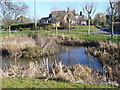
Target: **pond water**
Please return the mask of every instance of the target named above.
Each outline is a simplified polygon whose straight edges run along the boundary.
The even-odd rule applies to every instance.
[[[88,66],[92,68],[94,69],[92,70],[98,70],[96,69],[103,70],[104,69],[102,65],[99,63],[98,59],[91,56],[85,53],[85,49],[87,48],[83,47],[73,47],[69,46],[71,47],[65,46],[64,47],[60,47],[58,52],[59,52],[57,55],[57,60],[62,61],[65,65],[69,66],[70,65],[80,64]]]
[[[99,63],[98,59],[94,58],[95,57],[89,56],[89,55],[85,53],[85,47],[77,47],[69,46],[71,47],[65,46],[59,46],[58,49],[58,53],[56,55],[50,56],[48,57],[49,61],[49,65],[51,65],[54,61],[54,60],[58,61],[62,61],[65,65],[69,66],[71,65],[80,64],[88,66],[92,68],[94,69],[92,70],[98,70],[96,69],[101,70],[103,70],[104,69],[102,65]],[[41,62],[44,60],[40,58],[36,58],[38,59],[21,59],[17,60],[17,65],[19,62],[19,65],[25,65],[32,61],[36,61]],[[2,59],[2,63],[3,67],[8,66],[11,64],[15,64],[15,61],[12,59],[13,60],[6,58],[3,57]]]

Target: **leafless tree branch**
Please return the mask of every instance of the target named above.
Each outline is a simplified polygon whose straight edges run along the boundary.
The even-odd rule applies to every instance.
[[[28,6],[23,3],[19,2],[13,3],[12,0],[3,0],[5,1],[0,1],[0,18],[2,19],[3,23],[7,25],[7,26],[11,26],[12,24],[16,23],[16,22],[18,18],[19,17],[26,14],[28,7]]]
[[[87,3],[83,8],[83,12],[87,14],[88,18],[89,29],[88,30],[88,35],[90,35],[90,22],[91,16],[95,13],[96,9],[93,3]]]

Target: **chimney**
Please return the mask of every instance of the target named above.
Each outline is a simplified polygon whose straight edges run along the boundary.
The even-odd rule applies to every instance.
[[[68,6],[67,11],[67,13],[70,13],[70,8]]]
[[[80,11],[80,16],[82,16],[82,11]]]

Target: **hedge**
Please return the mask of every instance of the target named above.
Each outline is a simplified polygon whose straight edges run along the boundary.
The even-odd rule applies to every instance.
[[[46,23],[37,23],[37,26],[40,27],[52,26],[52,24]]]
[[[34,23],[28,23],[26,24],[21,24],[11,25],[11,30],[21,30],[26,28],[29,29],[27,28],[33,29],[34,27]]]
[[[120,22],[115,22],[114,26],[114,30],[120,32]]]
[[[11,25],[11,30],[29,30],[27,29],[33,30],[35,25],[35,23],[28,23],[26,24],[17,24]],[[37,27],[40,28],[41,27],[45,29],[48,27],[52,27],[52,25],[51,24],[37,23]],[[7,29],[7,26],[6,25],[2,25],[1,28]]]

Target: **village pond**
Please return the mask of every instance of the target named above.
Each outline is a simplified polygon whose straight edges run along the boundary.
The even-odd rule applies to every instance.
[[[85,53],[85,49],[87,48],[83,47],[69,46],[62,46],[64,45],[60,46],[62,45],[58,46],[57,50],[58,52],[57,54],[47,57],[49,61],[49,66],[51,66],[54,61],[55,60],[59,62],[60,61],[67,66],[71,66],[77,64],[85,65],[86,66],[90,67],[94,70],[103,70],[104,68],[100,63],[97,58],[95,58]],[[43,62],[43,59],[41,58],[25,59],[26,58],[18,59],[15,63],[15,60],[13,59],[11,59],[4,57],[2,59],[2,65],[4,69],[8,66],[11,65],[17,64],[22,65],[24,66],[30,62],[32,62],[33,60],[33,62],[37,61],[38,63]],[[46,58],[45,56],[44,58]]]

